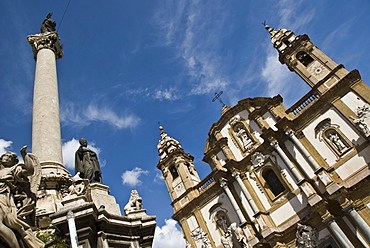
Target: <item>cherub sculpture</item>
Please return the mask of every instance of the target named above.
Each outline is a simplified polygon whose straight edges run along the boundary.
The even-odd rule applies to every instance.
[[[27,148],[25,145],[20,151],[24,161],[24,163],[18,163],[19,161],[16,154],[12,152],[8,152],[0,156],[0,239],[10,247],[15,248],[26,247],[33,248],[44,247],[44,243],[35,237],[31,229],[31,225],[34,225],[34,219],[36,198],[35,195],[39,186],[41,175],[41,167],[39,161],[34,155],[25,153]]]

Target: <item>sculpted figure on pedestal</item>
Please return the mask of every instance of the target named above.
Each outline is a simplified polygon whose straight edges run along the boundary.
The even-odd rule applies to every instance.
[[[79,140],[80,146],[78,149],[75,154],[75,171],[76,175],[79,171],[80,172],[79,176],[84,179],[88,179],[91,183],[102,183],[101,173],[99,162],[96,153],[88,148],[87,147],[87,143],[86,139],[82,138]]]
[[[49,18],[51,17],[53,13],[49,13],[46,17],[41,25],[41,33],[52,32],[52,31],[56,31],[55,26],[56,28],[56,22],[53,20]]]
[[[126,215],[127,215],[132,212],[143,209],[142,208],[142,198],[141,198],[136,190],[132,190],[131,193],[129,201],[124,208],[124,211]]]
[[[24,163],[19,163],[16,153],[7,152],[0,157],[0,239],[10,247],[15,248],[25,247],[32,248],[44,247],[44,243],[35,237],[31,229],[30,225],[34,225],[35,204],[36,202],[35,192],[37,191],[40,181],[41,173],[41,167],[39,161],[34,155],[26,153],[26,146],[20,150]]]

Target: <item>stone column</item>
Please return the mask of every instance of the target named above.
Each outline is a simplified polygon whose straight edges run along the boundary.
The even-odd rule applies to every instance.
[[[358,213],[354,208],[353,206],[350,206],[342,210],[346,211],[349,214],[356,224],[356,225],[367,240],[370,241],[370,230],[369,226],[364,220]]]
[[[303,180],[303,178],[300,173],[299,173],[297,169],[292,163],[284,152],[281,148],[276,140],[272,140],[274,141],[271,141],[270,145],[274,147],[277,152],[284,162],[288,167],[292,173],[294,177],[297,182],[297,183]]]
[[[256,205],[248,191],[240,177],[240,174],[237,172],[232,173],[232,175],[236,180],[241,188],[243,193],[245,196],[247,200],[248,204],[252,210],[254,214],[258,213],[258,209]]]
[[[66,218],[67,218],[68,222],[69,231],[70,235],[71,245],[72,248],[77,248],[78,246],[78,240],[76,228],[75,222],[75,218],[73,213],[72,211],[68,211]]]
[[[221,179],[220,182],[221,187],[225,190],[225,192],[231,203],[235,211],[239,218],[241,223],[247,222],[246,221],[246,220],[234,197],[228,186],[228,184],[226,180],[225,179]]]
[[[301,152],[306,158],[313,169],[315,171],[319,170],[321,168],[309,153],[306,149],[301,143],[295,135],[293,131],[290,129],[286,131],[286,133],[297,147],[298,147]]]
[[[345,234],[338,225],[335,221],[333,217],[330,217],[327,219],[323,221],[329,226],[334,235],[343,247],[350,248],[355,248]]]
[[[58,88],[56,68],[56,59],[62,58],[63,54],[59,40],[59,35],[55,32],[49,32],[33,35],[27,37],[29,43],[32,47],[36,63],[36,67],[34,85],[33,110],[32,137],[32,153],[36,155],[42,164],[51,163],[63,164],[62,157],[62,147],[60,125],[59,103],[58,94]]]

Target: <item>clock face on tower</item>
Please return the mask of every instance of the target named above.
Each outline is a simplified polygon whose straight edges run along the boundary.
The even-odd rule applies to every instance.
[[[328,72],[327,68],[325,68],[322,64],[317,61],[315,61],[308,67],[310,68],[307,68],[309,72],[319,80],[326,76]]]

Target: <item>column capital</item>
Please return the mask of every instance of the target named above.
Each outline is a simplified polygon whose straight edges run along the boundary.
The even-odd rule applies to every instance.
[[[292,129],[288,128],[285,132],[286,135],[290,137],[293,137],[294,133]]]
[[[35,61],[37,57],[37,53],[42,49],[48,49],[52,50],[55,54],[55,58],[57,59],[61,59],[62,58],[64,54],[62,50],[62,45],[60,44],[60,40],[59,36],[57,32],[53,31],[54,32],[50,32],[32,35],[27,36],[28,43],[32,46],[32,48],[34,55]]]
[[[233,171],[232,173],[232,177],[236,178],[240,178],[240,173],[236,171]]]
[[[225,189],[226,188],[228,188],[228,183],[227,179],[223,178],[222,178],[220,179],[219,180],[220,186]]]
[[[72,219],[76,218],[75,217],[74,214],[71,210],[69,211],[68,211],[66,216],[67,220]]]
[[[274,147],[275,148],[279,148],[279,146],[278,141],[274,139],[270,139],[270,145]]]

